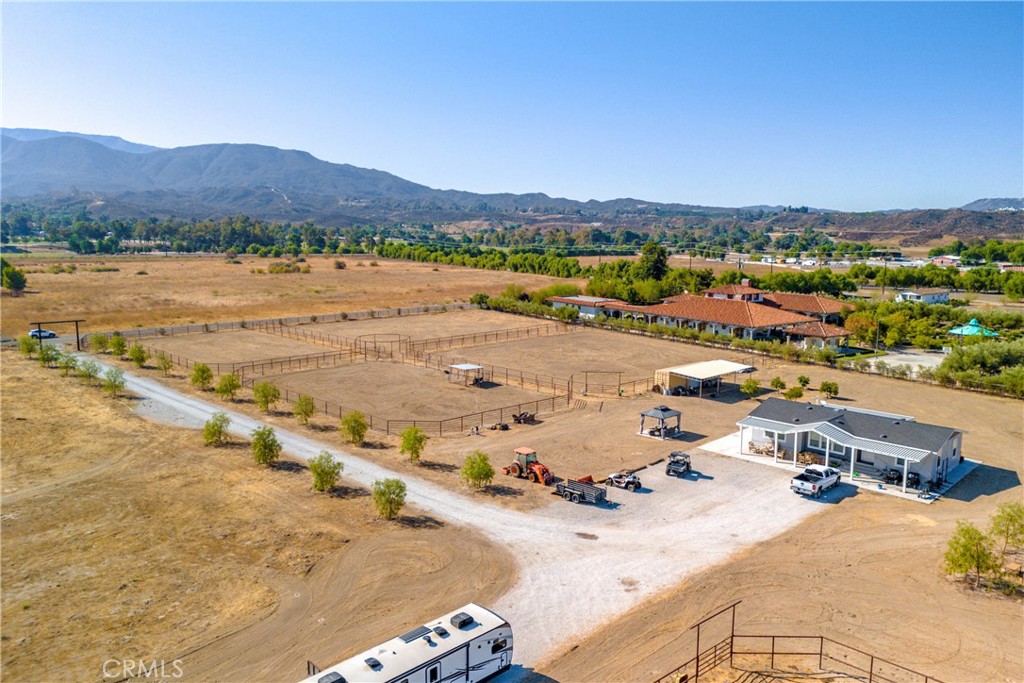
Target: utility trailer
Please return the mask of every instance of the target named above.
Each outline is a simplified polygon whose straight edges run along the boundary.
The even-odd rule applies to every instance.
[[[508,622],[490,610],[475,604],[470,604],[321,671],[307,661],[307,677],[300,683],[483,683],[510,669],[513,650],[512,629]]]
[[[570,479],[556,484],[556,493],[561,496],[567,501],[575,503],[583,502],[597,504],[604,503],[607,498],[607,488],[583,481]]]

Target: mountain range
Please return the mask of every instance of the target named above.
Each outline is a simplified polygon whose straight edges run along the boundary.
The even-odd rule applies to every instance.
[[[850,223],[844,216],[896,216],[907,212],[878,212],[871,214],[846,214],[825,209],[800,209],[801,213],[786,213],[783,206],[722,207],[652,202],[630,198],[584,202],[541,194],[483,194],[430,188],[383,171],[323,161],[306,152],[253,144],[210,144],[166,149],[130,142],[117,137],[21,128],[2,128],[0,142],[0,178],[4,200],[84,203],[113,216],[169,216],[207,218],[242,213],[269,220],[316,221],[341,224],[396,220],[417,221],[514,220],[519,223],[537,222],[543,216],[570,224],[612,220],[635,228],[676,217],[737,217],[756,220],[759,215],[781,213],[815,223]],[[991,215],[1024,209],[1024,199],[979,199],[957,211]],[[1013,235],[1021,214],[983,221]],[[976,222],[963,218],[953,223]]]

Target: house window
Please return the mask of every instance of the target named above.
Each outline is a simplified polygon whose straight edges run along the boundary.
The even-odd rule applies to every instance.
[[[776,437],[776,433],[772,431],[765,430],[764,433],[764,437],[767,439],[774,441]]]
[[[896,466],[899,467],[903,467],[905,463],[905,459],[901,457],[897,457],[895,458]]]
[[[818,434],[814,432],[810,432],[808,435],[808,446],[811,447],[821,449],[825,448],[825,439]]]

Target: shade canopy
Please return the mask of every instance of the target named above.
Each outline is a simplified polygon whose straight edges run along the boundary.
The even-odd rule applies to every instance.
[[[995,337],[999,336],[997,333],[984,327],[978,322],[976,318],[972,318],[968,324],[949,330],[948,334],[959,336],[974,336]]]
[[[666,406],[662,405],[642,412],[641,416],[654,418],[663,421],[675,417],[681,416],[681,412],[677,410],[669,408]]]
[[[733,373],[748,373],[756,371],[754,367],[725,360],[711,360],[670,368],[666,368],[664,372],[698,380],[705,380]]]

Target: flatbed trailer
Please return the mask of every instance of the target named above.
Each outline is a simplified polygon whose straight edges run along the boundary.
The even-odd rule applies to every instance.
[[[556,493],[561,496],[567,501],[578,503],[583,502],[597,504],[604,503],[607,498],[607,488],[590,483],[576,480],[570,479],[556,484]]]

